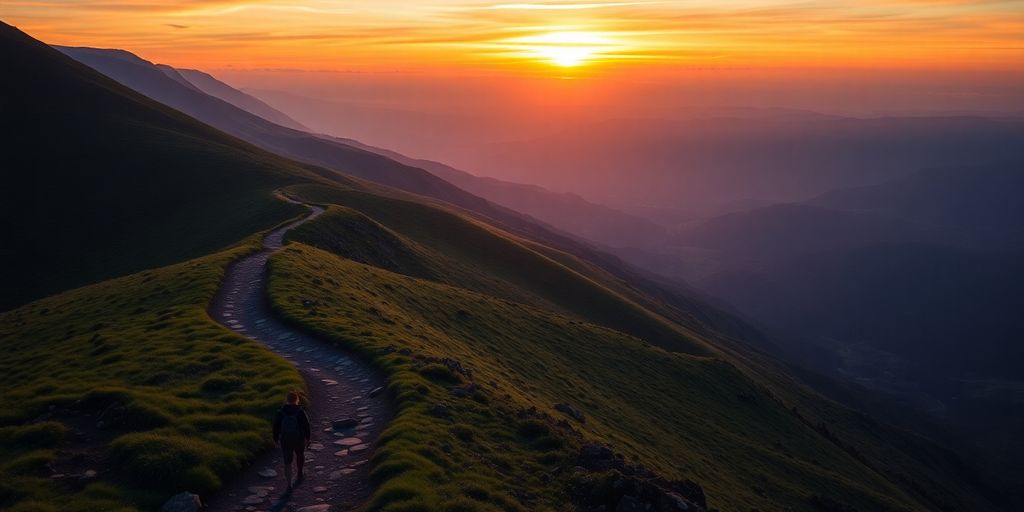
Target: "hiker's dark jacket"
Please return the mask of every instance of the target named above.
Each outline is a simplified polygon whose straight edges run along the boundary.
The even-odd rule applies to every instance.
[[[286,404],[279,409],[276,414],[273,426],[273,441],[278,442],[281,436],[282,422],[285,415],[293,415],[297,416],[300,431],[303,435],[304,439],[311,439],[311,427],[307,416],[304,410],[299,405]]]

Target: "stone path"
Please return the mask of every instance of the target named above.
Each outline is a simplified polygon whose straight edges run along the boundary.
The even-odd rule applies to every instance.
[[[311,212],[307,217],[278,229],[265,237],[262,251],[239,260],[230,265],[209,310],[211,317],[233,331],[260,342],[268,348],[291,361],[301,372],[309,389],[312,405],[307,407],[313,429],[312,444],[306,452],[305,478],[290,495],[286,493],[279,449],[270,449],[208,501],[208,510],[227,511],[286,511],[323,512],[352,509],[365,502],[371,492],[368,475],[368,461],[373,452],[374,442],[393,415],[392,405],[380,388],[386,384],[383,376],[355,357],[334,345],[297,331],[277,319],[270,308],[266,293],[267,263],[272,254],[283,246],[283,237],[287,231],[322,214],[323,208],[310,205]]]

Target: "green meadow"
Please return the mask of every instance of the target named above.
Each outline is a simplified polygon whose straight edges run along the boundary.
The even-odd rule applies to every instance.
[[[210,493],[269,444],[269,420],[285,391],[302,386],[301,378],[285,360],[213,322],[205,311],[227,263],[258,246],[255,237],[238,247],[210,256],[73,290],[0,314],[0,333],[5,355],[0,362],[0,461],[0,506],[15,511],[77,511],[155,509],[172,493],[186,489]],[[80,476],[89,469],[99,472],[94,479]],[[54,471],[66,477],[51,478]]]

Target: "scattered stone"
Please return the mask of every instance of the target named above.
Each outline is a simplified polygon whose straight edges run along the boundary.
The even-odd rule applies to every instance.
[[[348,475],[356,471],[354,470],[356,469],[347,468],[338,470],[331,472],[327,479],[332,480],[336,480],[340,479],[344,476]]]
[[[175,495],[165,502],[161,508],[161,512],[197,512],[201,509],[203,505],[198,495],[187,492],[182,492]]]
[[[328,488],[323,486],[317,486],[312,489],[314,493],[321,493],[325,492],[329,489]]]
[[[278,474],[276,470],[268,468],[265,469],[258,472],[258,475],[264,478],[272,478],[277,476]]]
[[[377,387],[368,392],[368,397],[373,398],[380,394],[380,393],[384,391],[384,387]]]
[[[317,442],[309,444],[309,449],[313,451],[321,451],[324,449],[324,445],[321,443]]]
[[[254,495],[258,495],[265,496],[276,488],[272,486],[252,486],[248,487],[248,491]]]
[[[368,416],[366,417],[361,418],[360,423],[363,424],[367,424],[372,423],[373,419],[373,418]]]
[[[335,456],[342,457],[346,456],[350,453],[348,449],[343,449],[334,453]]]
[[[330,508],[330,504],[318,504],[316,505],[305,506],[296,510],[296,512],[329,512]]]
[[[359,453],[364,451],[368,449],[369,448],[369,444],[361,444],[353,446],[349,447],[349,452],[352,453]]]
[[[353,437],[348,437],[335,441],[334,444],[341,446],[351,447],[352,446],[363,444],[363,442],[361,439]]]
[[[81,479],[92,479],[96,478],[97,474],[97,470],[90,469],[85,471],[81,474]]]
[[[260,495],[254,494],[244,498],[241,503],[245,505],[256,505],[264,502],[266,498],[266,494]]]
[[[322,383],[326,385],[327,386],[334,386],[338,384],[339,383],[335,380],[331,379],[322,379]]]

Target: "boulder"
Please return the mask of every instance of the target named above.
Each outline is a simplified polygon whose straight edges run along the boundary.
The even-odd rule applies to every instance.
[[[586,422],[584,414],[566,403],[558,403],[554,405],[555,410],[563,413],[569,416],[582,424]]]
[[[202,503],[198,495],[187,492],[182,492],[171,497],[161,508],[161,512],[198,512],[202,507]]]

